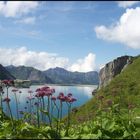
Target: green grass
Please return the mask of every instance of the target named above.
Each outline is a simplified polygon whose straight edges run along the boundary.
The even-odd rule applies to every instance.
[[[97,98],[102,95],[104,96],[103,102],[103,106],[106,107],[106,102],[109,98],[110,99],[115,103],[119,103],[121,108],[124,109],[128,107],[128,103],[134,104],[135,106],[135,114],[136,116],[140,116],[140,75],[140,57],[136,57],[138,58],[134,58],[133,63],[131,64],[126,68],[110,82],[110,84],[105,87],[100,89],[97,93],[92,99],[82,106],[77,109],[79,110],[75,113],[72,113],[72,119],[73,123],[77,123],[86,121],[87,120],[93,119],[96,114],[96,110],[98,110],[99,106],[99,102]]]
[[[94,139],[92,138],[99,139],[104,139],[108,138],[115,139],[129,139],[140,138],[140,117],[140,102],[140,57],[134,58],[133,63],[126,68],[118,75],[112,80],[108,86],[101,88],[93,98],[85,104],[77,109],[79,110],[74,113],[73,111],[71,114],[69,133],[66,133],[67,127],[67,117],[63,118],[63,122],[59,123],[61,129],[59,134],[56,130],[55,122],[53,127],[51,128],[47,125],[41,125],[39,129],[37,126],[31,125],[29,123],[25,123],[22,119],[18,121],[14,120],[14,131],[10,120],[6,119],[2,121],[0,119],[0,138],[22,138],[55,139]],[[112,100],[112,105],[107,105],[108,100]],[[134,106],[132,108],[128,108],[129,103]],[[100,95],[101,96],[105,97],[101,100],[99,100]],[[0,115],[1,117],[1,112]]]

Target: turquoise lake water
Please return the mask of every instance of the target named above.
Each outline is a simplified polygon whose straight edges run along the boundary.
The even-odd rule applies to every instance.
[[[92,85],[72,86],[68,86],[52,85],[46,85],[48,86],[55,89],[55,93],[52,95],[57,96],[58,96],[59,93],[62,92],[66,95],[69,93],[71,93],[74,95],[72,96],[78,100],[72,104],[72,108],[80,106],[87,102],[87,101],[93,97],[92,92],[93,90],[97,88],[97,85]],[[19,89],[22,93],[17,92],[17,94],[19,101],[19,110],[21,111],[25,111],[24,107],[27,107],[27,105],[26,101],[28,100],[27,98],[29,95],[28,91],[31,90],[34,92],[34,93],[31,94],[35,95],[34,94],[36,89],[45,86],[43,85],[34,85],[29,88],[23,88]],[[13,116],[16,117],[16,105],[15,100],[14,93],[10,91],[14,88],[9,88],[9,96],[11,100],[10,103],[11,108]],[[66,115],[67,115],[67,107],[66,103],[63,103],[63,113],[62,111],[63,116]],[[3,101],[4,108],[4,112],[6,112],[6,106],[4,102]],[[54,110],[53,114],[55,117],[56,113],[56,110]],[[47,104],[47,96],[46,99],[45,103]],[[57,104],[59,104],[59,101],[56,101]],[[6,89],[3,90],[6,92]],[[6,93],[3,95],[6,96]]]

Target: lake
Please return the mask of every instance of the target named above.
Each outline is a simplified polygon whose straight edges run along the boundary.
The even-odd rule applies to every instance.
[[[89,85],[73,86],[68,86],[52,85],[46,85],[48,86],[55,89],[55,91],[54,96],[58,96],[59,93],[62,92],[66,95],[69,93],[72,93],[74,98],[75,98],[78,100],[72,104],[72,108],[75,107],[81,106],[82,105],[87,102],[87,101],[93,97],[92,92],[93,90],[97,88],[97,85]],[[19,99],[19,110],[21,111],[25,111],[25,109],[23,108],[27,107],[27,102],[26,104],[27,98],[29,95],[28,91],[31,90],[34,92],[34,93],[31,94],[34,94],[35,92],[36,89],[45,86],[43,85],[34,85],[29,88],[23,88],[19,89],[22,93],[17,92],[17,95]],[[9,96],[11,100],[10,103],[11,108],[13,116],[16,117],[16,104],[15,100],[14,93],[10,91],[14,88],[11,88],[10,86],[9,91]],[[62,114],[63,116],[67,115],[67,105],[63,105],[63,110]],[[4,106],[6,106],[4,102],[3,101],[4,108],[4,112],[6,112],[6,107]],[[56,112],[55,109],[53,114],[55,117],[56,113]],[[4,89],[5,93],[4,96],[6,96],[6,89]],[[47,97],[45,97],[46,99],[47,102]],[[58,104],[58,100],[56,103]],[[66,104],[65,102],[64,104]]]

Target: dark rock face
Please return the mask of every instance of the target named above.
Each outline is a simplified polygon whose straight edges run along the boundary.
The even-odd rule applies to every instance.
[[[57,84],[97,84],[99,83],[99,79],[98,74],[96,71],[86,72],[88,73],[76,72],[71,72],[66,70],[62,68],[57,67],[55,68],[51,68],[45,71],[40,71],[32,67],[18,66],[19,67],[11,66],[7,66],[6,69],[13,75],[18,79],[25,80],[29,80],[33,83],[40,83]]]
[[[99,80],[98,73],[96,71],[86,72],[87,73],[81,72],[71,72],[66,70],[62,68],[57,67],[53,69],[52,68],[47,70],[48,71],[44,71],[44,72],[48,78],[49,76],[49,78],[54,80],[52,81],[57,84],[99,84]]]
[[[14,80],[16,78],[12,75],[0,64],[0,80],[4,80],[5,79],[10,80]]]
[[[52,80],[49,78],[44,74],[43,73],[43,72],[31,67],[19,66],[18,67],[12,66],[7,66],[6,68],[10,73],[16,77],[16,79],[27,80],[33,81],[31,82],[34,83],[52,83]]]
[[[119,57],[111,62],[110,62],[105,65],[106,66],[102,68],[99,73],[99,80],[100,78],[99,88],[106,86],[116,75],[120,74],[123,69],[127,67],[127,65],[129,65],[132,61],[132,56],[121,56],[123,57]]]

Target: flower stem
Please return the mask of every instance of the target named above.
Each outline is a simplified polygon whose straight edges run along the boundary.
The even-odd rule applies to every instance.
[[[17,115],[17,119],[19,119],[19,116],[18,111],[19,113],[18,106],[18,102],[17,98],[16,93],[14,93],[16,102],[16,107]]]
[[[39,116],[39,110],[37,105],[37,117],[38,129],[40,127]]]
[[[12,125],[14,129],[14,125],[12,113],[9,102],[7,102],[7,105],[10,113]]]
[[[48,115],[50,126],[51,128],[51,124],[50,111],[50,99],[48,95],[48,109],[47,107],[48,111]]]

